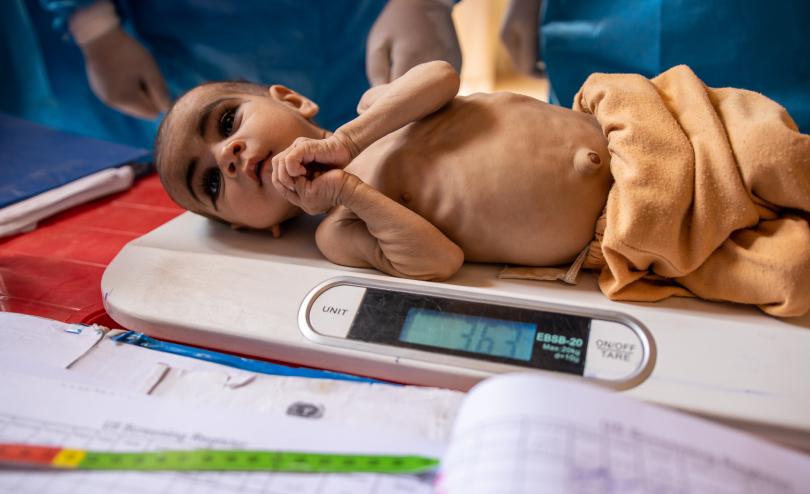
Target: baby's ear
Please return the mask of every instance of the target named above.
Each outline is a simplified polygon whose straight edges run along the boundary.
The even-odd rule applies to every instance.
[[[315,117],[319,110],[319,106],[311,100],[293,90],[282,85],[271,85],[268,91],[272,98],[295,109],[306,119],[311,119]]]

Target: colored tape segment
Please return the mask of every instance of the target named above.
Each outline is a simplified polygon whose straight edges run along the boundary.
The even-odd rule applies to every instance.
[[[0,461],[10,466],[42,466],[86,470],[186,471],[262,471],[316,473],[369,473],[416,474],[434,470],[438,465],[438,460],[419,456],[371,455],[355,455],[243,450],[208,450],[129,452],[105,452],[18,445],[0,445]]]
[[[430,470],[439,464],[437,460],[414,456],[345,455],[287,452],[204,450],[175,451],[132,453],[89,452],[80,465],[80,469],[107,470],[180,470],[191,471],[195,470],[218,471],[264,471],[330,473],[365,472],[390,473],[419,473]]]
[[[52,466],[59,468],[63,468],[74,469],[80,467],[86,455],[86,452],[82,450],[68,449],[62,449],[54,458],[52,461]]]
[[[38,446],[10,443],[0,443],[0,463],[11,464],[16,464],[32,466],[50,466],[55,458],[63,448]]]

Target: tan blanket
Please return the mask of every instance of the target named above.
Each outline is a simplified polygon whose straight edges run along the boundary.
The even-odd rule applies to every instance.
[[[730,88],[716,89],[706,87],[687,66],[677,66],[651,80],[637,75],[592,74],[575,97],[574,110],[595,114],[609,142],[611,169],[615,182],[609,194],[601,248],[605,263],[599,278],[600,288],[611,300],[654,301],[677,295],[758,305],[764,312],[781,317],[802,315],[810,310],[810,136],[799,133],[794,122],[780,105],[758,93]]]

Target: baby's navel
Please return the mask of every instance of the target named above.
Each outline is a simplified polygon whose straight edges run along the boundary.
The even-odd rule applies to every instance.
[[[597,172],[602,165],[602,159],[597,152],[589,148],[579,148],[574,155],[573,163],[575,170],[582,175],[591,175]]]
[[[401,199],[403,203],[408,203],[410,202],[412,198],[411,194],[407,192],[403,192],[401,195]]]

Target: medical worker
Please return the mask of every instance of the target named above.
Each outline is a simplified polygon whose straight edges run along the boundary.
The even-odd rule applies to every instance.
[[[0,111],[51,126],[109,140],[151,148],[160,115],[178,95],[206,80],[242,80],[289,85],[322,105],[317,121],[324,128],[334,128],[354,117],[356,105],[371,80],[376,85],[397,77],[416,64],[433,59],[445,59],[460,68],[461,56],[451,16],[453,0],[262,0],[240,1],[190,0],[11,0],[0,2],[0,63],[7,69],[0,93]]]
[[[518,67],[527,72],[536,72],[545,67],[551,86],[550,101],[569,107],[577,91],[590,73],[597,72],[638,73],[651,78],[676,64],[688,64],[709,87],[731,86],[760,92],[784,105],[803,132],[810,132],[810,57],[807,52],[810,42],[810,2],[803,0],[751,1],[695,0],[511,0],[502,29],[502,37]]]

